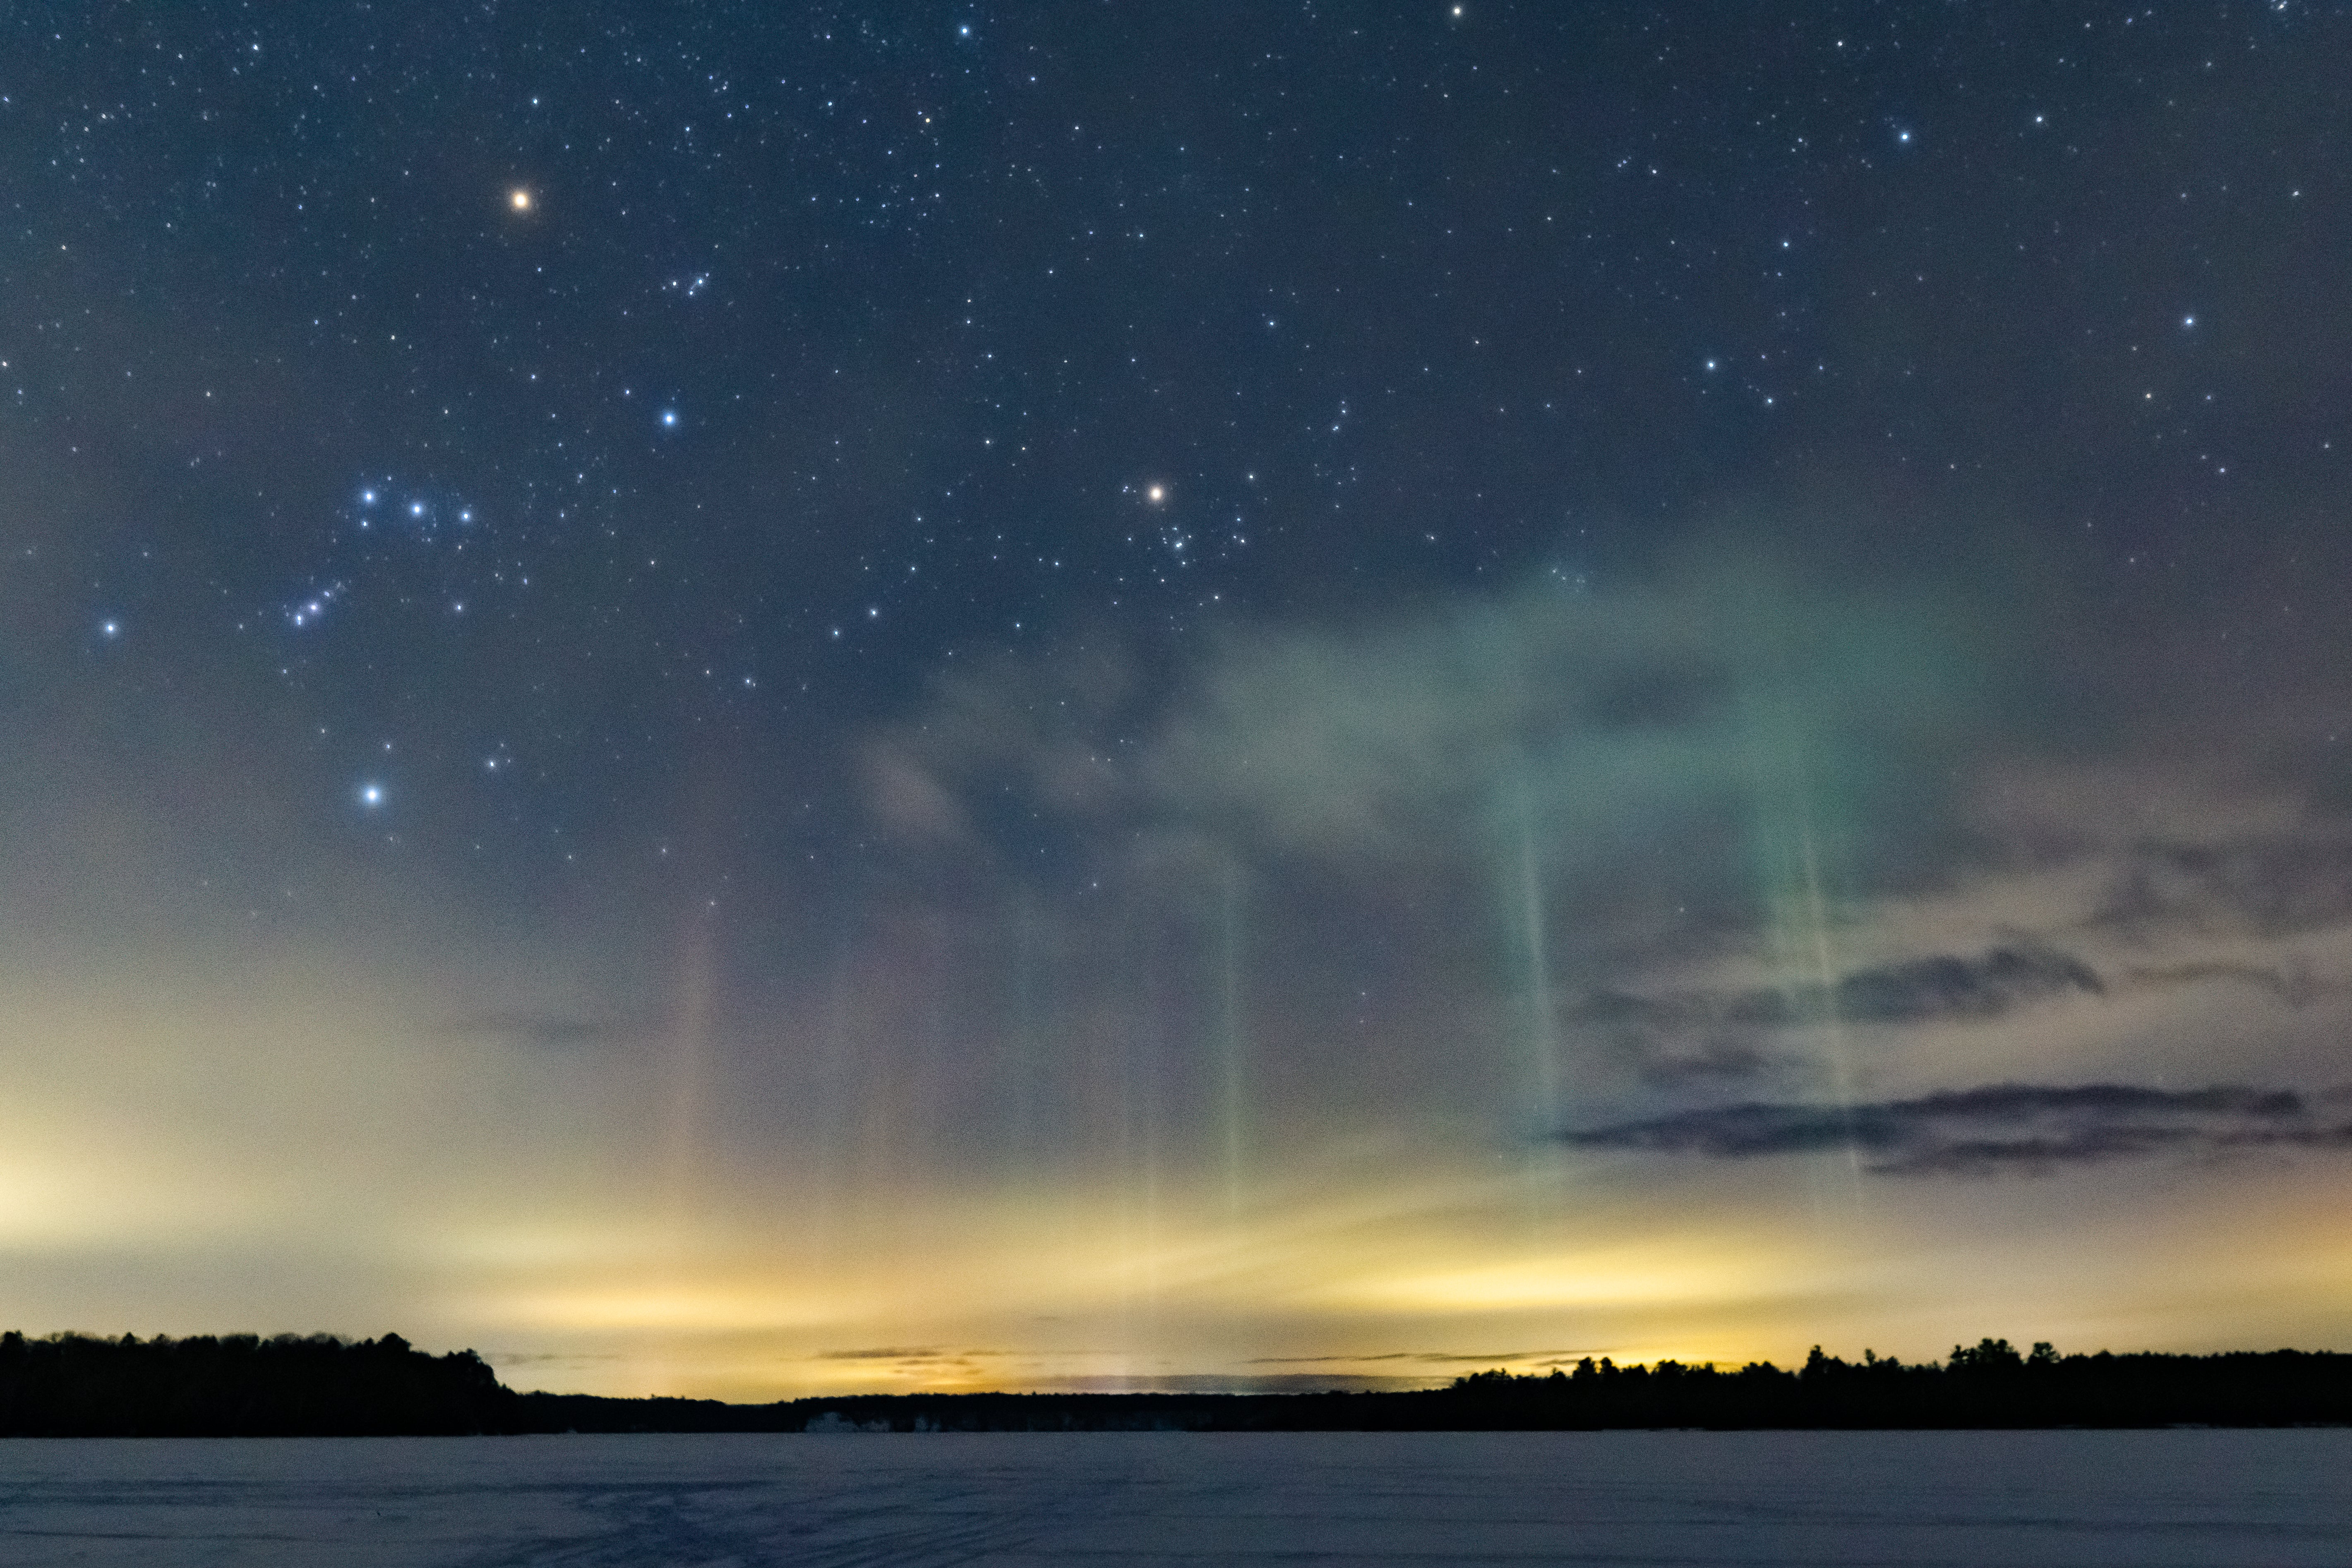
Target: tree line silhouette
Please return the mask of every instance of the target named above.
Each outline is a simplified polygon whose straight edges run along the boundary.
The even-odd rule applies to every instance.
[[[491,1368],[470,1350],[437,1356],[417,1352],[396,1333],[357,1342],[328,1335],[107,1339],[68,1334],[33,1340],[15,1331],[0,1334],[0,1436],[417,1436],[512,1430],[515,1394],[499,1384]]]
[[[585,1432],[864,1431],[1709,1429],[2238,1426],[2352,1424],[2352,1354],[2299,1352],[2060,1355],[2045,1342],[2021,1354],[2004,1339],[1956,1347],[1948,1361],[1908,1363],[1866,1352],[1855,1363],[1814,1350],[1801,1369],[1757,1362],[1732,1370],[1666,1361],[1643,1367],[1588,1359],[1544,1375],[1484,1371],[1427,1391],[1285,1394],[997,1394],[857,1395],[749,1405],[676,1398],[632,1399],[509,1391],[473,1351],[430,1355],[394,1334],[358,1342],[324,1335],[121,1338],[0,1335],[0,1436],[402,1436]]]
[[[1487,1372],[1457,1381],[1450,1392],[1478,1405],[1502,1426],[1522,1411],[1533,1425],[1594,1427],[1639,1426],[1894,1428],[2336,1425],[2352,1423],[2352,1355],[2291,1351],[2184,1355],[2147,1352],[2060,1355],[2045,1342],[2021,1354],[2006,1340],[1987,1338],[1975,1346],[1956,1346],[1948,1361],[1907,1363],[1865,1352],[1858,1363],[1825,1354],[1815,1345],[1803,1367],[1790,1372],[1763,1362],[1727,1371],[1666,1361],[1646,1368],[1583,1361],[1570,1373],[1538,1378]]]

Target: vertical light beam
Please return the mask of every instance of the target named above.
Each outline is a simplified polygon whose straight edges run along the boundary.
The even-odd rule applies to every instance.
[[[1242,1211],[1244,1189],[1247,1131],[1245,1120],[1247,1070],[1243,989],[1245,898],[1241,867],[1228,858],[1222,887],[1220,932],[1219,1046],[1225,1199],[1228,1221],[1237,1221]]]
[[[1532,789],[1524,763],[1517,775],[1515,793],[1518,832],[1517,910],[1526,967],[1528,1078],[1533,1122],[1539,1128],[1549,1128],[1557,1118],[1559,1086],[1555,1011],[1549,969],[1547,920],[1541,858],[1538,847]]]

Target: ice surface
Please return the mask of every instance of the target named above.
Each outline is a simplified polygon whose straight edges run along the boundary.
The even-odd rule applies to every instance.
[[[2352,1430],[2160,1432],[669,1436],[424,1439],[0,1440],[0,1565],[246,1563],[301,1568],[551,1564],[678,1568],[726,1565],[1232,1563],[1548,1563],[1801,1565],[2320,1565],[2352,1564]]]

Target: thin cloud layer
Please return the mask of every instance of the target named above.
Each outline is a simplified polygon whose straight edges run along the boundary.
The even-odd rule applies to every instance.
[[[2137,845],[2130,854],[2097,916],[2098,921],[2129,934],[2145,935],[2169,928],[2243,929],[2263,936],[2279,936],[2322,929],[2352,920],[2352,840],[2332,823],[2315,822],[2303,831],[2210,844],[2163,842]]]
[[[1562,1133],[1559,1142],[1579,1149],[1636,1151],[1717,1161],[1848,1151],[1872,1157],[1868,1168],[1885,1173],[1936,1174],[2032,1171],[2164,1154],[2291,1148],[2352,1148],[2352,1124],[2321,1117],[2310,1099],[2293,1090],[2220,1086],[2181,1092],[2118,1083],[2057,1087],[2000,1084],[1850,1106],[1750,1102]]]
[[[1486,881],[1503,865],[1552,882],[1569,898],[1605,900],[1631,879],[1716,906],[1798,840],[1864,880],[1904,879],[1948,832],[1952,761],[1990,725],[1994,693],[2022,642],[2016,626],[1953,596],[1817,580],[1728,548],[1648,583],[1604,591],[1568,590],[1553,580],[1362,623],[1232,626],[1147,680],[1131,655],[1098,645],[941,676],[927,706],[872,737],[858,756],[869,814],[916,859],[979,853],[999,868],[1130,865],[1136,843],[1199,838],[1253,864],[1308,862],[1359,879],[1436,873]]]
[[[1798,979],[1781,985],[1682,990],[1653,994],[1607,988],[1595,990],[1565,1016],[1569,1025],[1600,1033],[1654,1085],[1758,1078],[1790,1065],[1788,1047],[1799,1031],[1848,1024],[1914,1028],[1937,1024],[1983,1024],[2063,998],[2104,998],[2109,987],[2089,963],[2049,946],[2011,943],[1972,956],[1939,953],[1852,969],[1827,984]]]
[[[1976,724],[1986,658],[1953,618],[1906,614],[1897,595],[1845,593],[1728,559],[1652,586],[1579,595],[1546,586],[1372,632],[1308,628],[1233,638],[1178,698],[1143,766],[1155,796],[1268,849],[1359,864],[1414,863],[1449,853],[1477,862],[1531,857],[1548,872],[1573,881],[1639,858],[1655,873],[1662,846],[1696,849],[1668,878],[1752,854],[1738,847],[1792,790],[1814,793],[1829,806],[1810,826],[1849,855],[1864,855],[1885,821],[1913,813],[1935,792],[1926,763]]]
[[[559,1012],[517,1009],[476,1014],[451,1019],[442,1032],[452,1037],[510,1040],[545,1048],[581,1047],[639,1040],[653,1033],[656,1026],[645,1019],[587,1016]]]
[[[1234,621],[1154,658],[1108,637],[941,674],[927,700],[865,739],[859,772],[908,900],[1020,911],[1014,940],[972,961],[1026,975],[1052,957],[1059,1017],[1168,1039],[1197,1079],[1245,1069],[1306,1115],[1346,1097],[1413,1121],[1435,1099],[1511,1138],[1554,1117],[1566,1083],[1585,1105],[1654,1111],[1656,1095],[1741,1082],[1790,1098],[1857,1082],[1883,1097],[1969,1077],[2088,1081],[2168,1075],[2234,989],[2254,1003],[2209,1071],[2303,1081],[2352,942],[2352,847],[2340,821],[2307,809],[2310,762],[2263,715],[2217,714],[2244,742],[2185,750],[2150,715],[2183,679],[2160,659],[2059,667],[2042,655],[2068,634],[2052,606],[1979,583],[1855,574],[1731,546],[1619,586],[1570,590],[1553,578],[1341,619]],[[1089,1069],[1083,1036],[1020,1024],[1019,1059],[1076,1081]],[[2067,1131],[2014,1152],[2060,1164],[2101,1155],[2116,1139]]]
[[[2134,968],[2125,977],[2135,985],[2154,988],[2179,988],[2227,983],[2246,986],[2269,994],[2292,1007],[2306,1007],[2330,989],[2315,979],[2308,964],[2300,961],[2271,965],[2210,961],[2166,966]]]
[[[1992,1019],[2031,1004],[2070,994],[2103,995],[2107,987],[2093,967],[2070,954],[2046,949],[2002,946],[1974,958],[1941,953],[1850,971],[1827,987],[1816,984],[1649,997],[1616,991],[1596,991],[1576,1016],[1583,1021],[1603,1024],[1633,1024],[1665,1029],[1728,1026],[1776,1029],[1833,1021],[1910,1025],[1937,1019]]]

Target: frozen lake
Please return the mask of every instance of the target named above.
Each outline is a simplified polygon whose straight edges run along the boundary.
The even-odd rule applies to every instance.
[[[555,1564],[674,1568],[750,1564],[1447,1563],[2053,1565],[2327,1565],[2352,1564],[2352,1430],[2161,1432],[769,1436],[646,1436],[463,1439],[0,1441],[0,1565],[239,1563],[305,1568]]]

